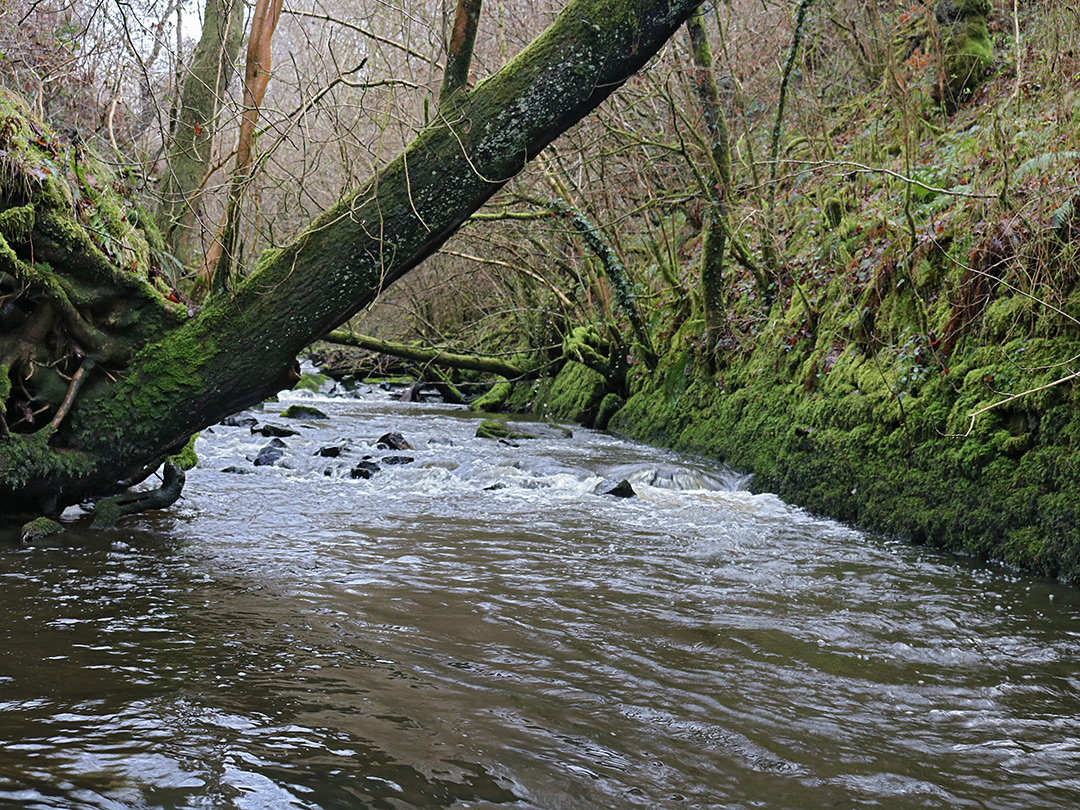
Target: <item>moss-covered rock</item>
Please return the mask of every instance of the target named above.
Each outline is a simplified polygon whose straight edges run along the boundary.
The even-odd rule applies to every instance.
[[[56,521],[46,517],[39,517],[28,522],[22,526],[21,533],[21,538],[23,542],[34,542],[49,536],[55,535],[64,532],[64,527]]]
[[[502,381],[494,385],[485,393],[476,398],[469,403],[468,409],[479,412],[497,412],[501,410],[513,391],[513,385],[507,381]]]
[[[328,387],[333,384],[333,379],[326,375],[315,373],[303,373],[300,378],[295,384],[294,388],[300,390],[309,390],[318,393],[325,387]]]
[[[525,440],[538,438],[535,434],[523,432],[514,431],[504,422],[491,419],[485,419],[479,425],[475,434],[477,438],[498,439],[508,440],[512,441],[517,440]]]
[[[593,427],[602,430],[606,429],[611,419],[624,404],[623,398],[614,393],[608,393],[601,401],[594,422]]]
[[[330,419],[326,413],[315,407],[302,404],[291,404],[281,414],[282,418],[295,419],[322,420]]]
[[[589,367],[575,361],[568,361],[556,376],[541,404],[541,409],[544,414],[559,419],[564,419],[592,426],[602,401],[608,392],[608,382],[603,375]]]
[[[997,390],[1025,390],[1054,380],[1046,371],[1025,371],[1007,359],[1027,347],[1025,368],[1038,369],[1052,355],[1072,356],[1080,346],[1065,340],[973,348],[956,359],[955,369],[936,367],[914,384],[901,382],[910,367],[899,353],[871,360],[853,351],[840,358],[811,391],[772,368],[745,366],[727,369],[729,384],[720,386],[700,375],[676,400],[657,385],[638,392],[614,417],[610,428],[644,440],[715,457],[737,468],[754,471],[753,489],[777,493],[788,501],[862,527],[1006,563],[1030,571],[1068,579],[1080,577],[1080,391],[1069,385],[1054,386],[972,418],[972,414],[1003,398]]]

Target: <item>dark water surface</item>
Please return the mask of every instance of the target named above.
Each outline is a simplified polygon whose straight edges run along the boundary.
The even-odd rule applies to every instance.
[[[1080,595],[1075,589],[869,537],[786,506],[775,497],[738,491],[739,479],[706,464],[579,429],[571,440],[552,427],[533,424],[542,437],[513,446],[472,438],[478,421],[465,412],[367,399],[314,400],[333,420],[300,424],[284,460],[293,468],[253,467],[249,460],[268,441],[242,428],[219,427],[203,437],[183,501],[163,515],[133,519],[121,530],[90,535],[76,518],[66,534],[29,547],[0,543],[0,808],[846,808],[1070,808],[1080,805]],[[590,494],[601,476],[631,477],[641,498],[622,500]],[[413,457],[364,481],[348,474],[363,455]],[[378,451],[375,438],[398,429],[416,450]],[[340,458],[317,457],[316,449],[346,440],[352,444]],[[230,464],[252,471],[245,475],[219,472]]]

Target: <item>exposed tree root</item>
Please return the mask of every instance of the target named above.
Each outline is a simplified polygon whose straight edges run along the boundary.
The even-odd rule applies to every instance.
[[[96,503],[91,528],[97,530],[113,527],[121,517],[150,510],[167,508],[179,499],[186,479],[184,471],[176,464],[170,461],[164,464],[162,485],[154,490],[124,494],[100,500]]]

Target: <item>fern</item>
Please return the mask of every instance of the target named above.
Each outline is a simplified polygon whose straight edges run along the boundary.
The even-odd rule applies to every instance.
[[[1080,151],[1071,150],[1062,152],[1049,152],[1026,160],[1015,170],[1014,177],[1018,182],[1032,175],[1046,172],[1059,161],[1075,161],[1080,159]]]

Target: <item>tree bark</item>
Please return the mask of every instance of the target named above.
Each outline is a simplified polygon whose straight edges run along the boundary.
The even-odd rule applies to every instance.
[[[722,291],[724,260],[730,230],[728,212],[732,181],[731,156],[727,121],[721,103],[713,65],[713,55],[702,13],[698,11],[686,22],[696,74],[695,86],[707,131],[711,139],[709,173],[712,184],[712,195],[707,204],[701,261],[701,284],[705,329],[705,347],[707,358],[715,350],[725,324],[724,304]]]
[[[503,69],[480,84],[462,100],[460,118],[432,123],[402,154],[362,187],[328,210],[288,246],[265,252],[253,272],[230,296],[216,298],[179,328],[166,331],[136,353],[125,369],[84,382],[65,420],[50,434],[10,435],[0,440],[0,512],[47,511],[109,492],[116,483],[181,447],[194,432],[289,385],[295,380],[295,356],[308,344],[344,322],[390,284],[435,252],[462,223],[558,135],[573,125],[643,66],[683,24],[697,5],[696,0],[572,0],[553,24]]]
[[[458,7],[447,50],[447,60],[442,87],[440,92],[439,107],[445,111],[453,102],[456,95],[467,90],[469,73],[482,4],[481,0],[458,0]]]
[[[329,343],[356,347],[369,351],[394,357],[444,368],[475,371],[493,374],[511,379],[517,379],[529,374],[530,370],[497,358],[477,355],[464,355],[436,349],[427,349],[375,338],[370,336],[335,330],[324,336],[322,340]]]
[[[161,200],[156,217],[164,233],[169,250],[182,266],[193,264],[196,255],[199,224],[203,211],[201,198],[220,112],[242,43],[244,3],[240,0],[206,0],[203,30],[182,90],[179,111],[161,185]]]

